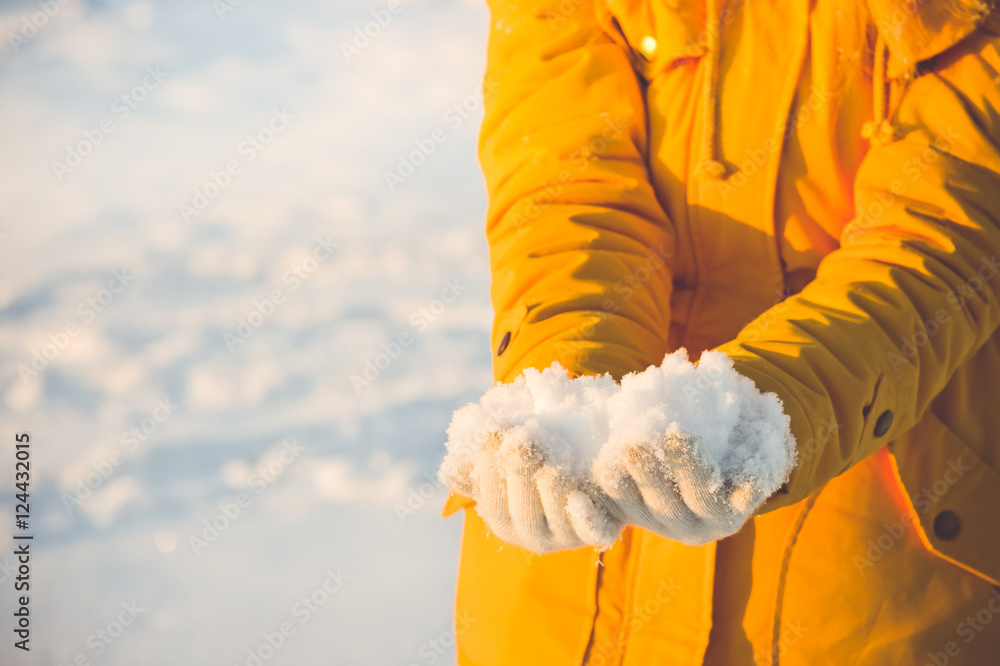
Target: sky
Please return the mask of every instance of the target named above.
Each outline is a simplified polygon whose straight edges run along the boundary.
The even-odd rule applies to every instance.
[[[491,386],[488,258],[483,229],[486,199],[476,155],[488,12],[480,0],[345,1],[181,0],[170,2],[0,2],[0,374],[0,662],[7,664],[400,664],[453,664],[452,606],[462,518],[440,518],[446,491],[435,480],[450,414]],[[14,647],[18,547],[30,542],[30,653]],[[29,436],[28,527],[17,527],[16,436]]]

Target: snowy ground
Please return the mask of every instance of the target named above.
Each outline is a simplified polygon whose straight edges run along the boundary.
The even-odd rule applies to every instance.
[[[0,664],[451,664],[451,614],[460,520],[438,518],[445,493],[428,482],[440,460],[449,414],[490,386],[488,271],[482,228],[485,198],[474,150],[481,108],[478,98],[488,17],[481,0],[342,1],[190,0],[143,2],[37,0],[0,5],[0,333]],[[31,653],[13,648],[14,534],[31,534]],[[28,531],[15,528],[14,435],[31,432],[31,517]],[[387,182],[385,173],[434,135],[440,142],[419,167]],[[387,24],[353,50],[344,48],[374,16]]]

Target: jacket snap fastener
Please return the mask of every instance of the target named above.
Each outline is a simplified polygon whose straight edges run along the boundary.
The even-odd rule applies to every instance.
[[[497,348],[496,355],[499,356],[503,354],[509,344],[511,337],[510,331],[507,331],[504,335],[502,339]]]
[[[953,511],[945,510],[938,514],[935,518],[933,524],[933,529],[936,536],[940,539],[946,541],[954,539],[959,534],[961,527],[961,523],[958,517]]]
[[[887,433],[892,424],[894,416],[891,410],[887,410],[879,416],[876,422],[874,430],[874,435],[877,437],[881,437]]]

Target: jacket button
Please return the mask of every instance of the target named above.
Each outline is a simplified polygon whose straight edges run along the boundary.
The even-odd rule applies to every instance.
[[[508,330],[504,335],[497,349],[496,354],[498,356],[502,355],[508,346],[511,338],[511,334]]]
[[[961,523],[958,517],[953,511],[945,510],[938,514],[935,518],[933,524],[933,529],[936,536],[943,541],[948,541],[953,539],[959,534],[961,527]]]
[[[877,437],[881,437],[888,432],[892,424],[894,416],[892,411],[887,410],[880,415],[877,420],[874,429],[874,435]]]

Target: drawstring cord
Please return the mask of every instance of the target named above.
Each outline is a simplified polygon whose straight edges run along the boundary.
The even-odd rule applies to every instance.
[[[720,52],[720,0],[706,0],[706,13],[707,53],[709,60],[708,80],[704,86],[702,102],[704,122],[700,148],[701,158],[695,173],[696,177],[707,179],[719,179],[726,174],[726,166],[716,158],[716,141]],[[886,91],[887,87],[886,73],[888,48],[882,34],[878,33],[875,49],[873,71],[873,119],[862,126],[861,136],[870,141],[873,146],[889,143],[897,139],[897,129],[887,118],[888,103]]]
[[[862,138],[868,139],[873,146],[886,144],[896,139],[896,127],[887,120],[886,69],[886,63],[887,45],[880,32],[876,41],[873,70],[873,120],[866,122],[862,127],[861,134]]]
[[[719,44],[720,16],[719,0],[707,0],[706,7],[707,48],[709,60],[708,80],[703,90],[703,110],[704,122],[701,146],[701,161],[696,170],[696,177],[710,179],[720,179],[725,173],[726,169],[723,163],[716,159],[716,125],[718,109],[718,95],[720,48]]]

